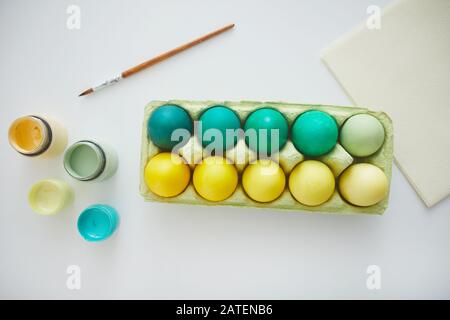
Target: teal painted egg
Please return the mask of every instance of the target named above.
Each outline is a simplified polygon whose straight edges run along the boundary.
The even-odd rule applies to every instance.
[[[199,120],[201,127],[201,140],[203,147],[207,147],[209,145],[222,147],[222,152],[235,146],[237,139],[237,131],[241,126],[240,120],[236,113],[227,107],[218,105],[219,106],[214,106],[206,110],[201,116]]]
[[[380,121],[372,115],[366,114],[357,114],[347,119],[341,129],[340,140],[343,147],[352,155],[358,157],[363,157],[371,155],[381,148],[384,142],[385,134],[384,128]]]
[[[193,126],[191,117],[189,115],[184,109],[176,105],[169,105],[171,104],[161,106],[155,109],[150,116],[147,125],[148,136],[155,145],[161,149],[171,151],[179,142],[183,142],[182,138],[177,134],[171,137],[175,130],[180,129],[184,129],[187,136],[186,143],[191,134]],[[181,134],[184,133],[180,131]]]
[[[261,155],[270,155],[282,149],[286,143],[288,136],[288,124],[286,119],[279,111],[267,107],[256,110],[249,115],[244,126],[246,142],[249,148]]]
[[[316,110],[312,110],[301,114],[295,121],[292,127],[292,141],[298,151],[307,156],[314,157],[324,155],[333,149],[337,142],[338,136],[338,127],[336,121],[328,114],[324,112]]]

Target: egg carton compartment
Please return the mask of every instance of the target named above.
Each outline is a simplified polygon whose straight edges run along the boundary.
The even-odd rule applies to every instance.
[[[294,211],[323,212],[338,214],[382,214],[388,206],[389,196],[389,189],[385,198],[372,206],[364,207],[353,205],[342,198],[339,192],[338,183],[339,176],[349,165],[357,163],[367,163],[375,165],[384,172],[390,185],[393,154],[393,129],[391,119],[383,112],[372,111],[365,108],[324,105],[302,104],[275,102],[266,102],[244,101],[239,102],[227,101],[203,101],[172,100],[168,101],[152,101],[145,107],[142,134],[140,175],[140,193],[146,201],[214,206],[220,205],[229,206],[268,208]],[[166,104],[178,105],[188,112],[193,121],[199,120],[201,114],[210,107],[219,105],[227,107],[236,112],[240,119],[242,128],[248,115],[259,108],[267,107],[279,110],[285,117],[291,130],[293,123],[298,116],[306,111],[317,110],[326,112],[336,120],[339,130],[347,118],[357,114],[370,114],[379,120],[383,126],[385,134],[384,143],[378,151],[367,157],[352,157],[339,143],[328,153],[319,157],[309,158],[297,151],[289,137],[287,143],[279,152],[279,163],[286,176],[286,183],[284,191],[276,200],[266,203],[257,202],[248,197],[243,189],[241,181],[242,172],[247,164],[236,164],[239,174],[239,182],[235,191],[228,199],[218,202],[208,201],[199,195],[193,186],[192,175],[195,164],[204,157],[203,150],[196,136],[192,136],[188,143],[179,150],[179,154],[184,158],[196,163],[190,163],[191,173],[191,179],[186,189],[177,196],[169,198],[159,196],[150,191],[144,180],[144,169],[150,158],[163,151],[159,148],[148,138],[147,125],[150,116],[155,109]],[[288,184],[290,171],[299,163],[308,159],[314,159],[325,163],[331,170],[336,179],[335,191],[329,200],[319,206],[308,206],[300,203],[291,194]],[[244,140],[240,139],[235,147],[226,152],[227,158],[232,159],[238,155],[245,154],[249,162],[257,158],[256,153],[248,148]]]

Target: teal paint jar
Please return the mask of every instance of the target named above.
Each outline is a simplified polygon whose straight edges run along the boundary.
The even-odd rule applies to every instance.
[[[116,210],[109,205],[97,204],[89,207],[84,210],[83,211],[78,218],[77,227],[80,234],[86,241],[93,242],[103,241],[111,236],[117,228],[119,224],[119,216]]]
[[[64,154],[64,167],[67,173],[72,177],[80,181],[102,181],[114,175],[117,170],[118,164],[118,158],[116,152],[109,145],[90,140],[83,140],[74,143],[68,148]]]

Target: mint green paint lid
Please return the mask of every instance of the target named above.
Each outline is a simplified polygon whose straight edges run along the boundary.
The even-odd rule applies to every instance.
[[[79,141],[71,145],[66,151],[64,155],[64,168],[69,175],[78,180],[85,181],[93,180],[99,177],[104,172],[106,160],[105,154],[101,146],[92,141],[84,140],[83,141]]]

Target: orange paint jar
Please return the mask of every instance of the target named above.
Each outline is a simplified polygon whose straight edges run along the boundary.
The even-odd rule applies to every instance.
[[[55,156],[63,152],[67,144],[67,133],[66,129],[53,119],[46,117],[31,115],[18,118],[11,125],[9,129],[8,136],[10,144],[16,151],[25,156],[38,156],[42,155]]]

